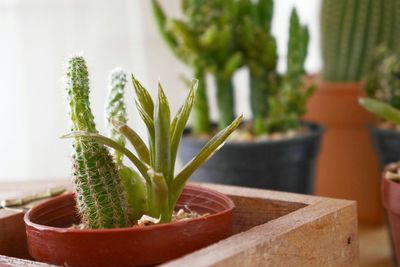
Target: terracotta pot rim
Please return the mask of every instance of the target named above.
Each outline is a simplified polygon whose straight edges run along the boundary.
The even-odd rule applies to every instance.
[[[269,140],[249,141],[231,142],[227,141],[224,146],[237,147],[247,147],[266,146],[273,145],[271,146],[278,145],[285,143],[295,143],[302,142],[306,140],[314,139],[320,137],[324,133],[325,129],[321,124],[306,120],[302,120],[301,123],[302,125],[307,127],[309,131],[304,134],[300,134],[289,138],[285,138],[277,140]],[[209,140],[200,139],[196,138],[192,138],[192,142],[199,144],[205,144]],[[183,134],[183,138],[187,138],[187,135],[191,132],[191,128],[186,128]]]
[[[184,187],[190,189],[200,189],[200,191],[206,191],[223,200],[230,207],[219,212],[213,213],[205,217],[196,218],[188,220],[182,221],[173,222],[162,224],[152,225],[141,227],[134,227],[136,226],[122,228],[100,229],[72,229],[45,225],[37,223],[32,222],[30,217],[32,212],[33,212],[37,209],[39,209],[51,202],[74,195],[74,193],[69,193],[58,196],[43,202],[32,208],[24,215],[24,219],[25,225],[36,229],[42,231],[49,231],[59,233],[91,234],[109,233],[118,232],[136,232],[151,231],[159,228],[168,227],[181,227],[187,224],[196,222],[223,215],[232,211],[235,207],[233,200],[227,196],[215,190],[210,189],[199,185],[189,184]]]

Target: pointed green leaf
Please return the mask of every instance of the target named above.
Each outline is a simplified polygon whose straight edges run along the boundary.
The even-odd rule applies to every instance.
[[[182,135],[188,120],[191,111],[194,103],[196,92],[198,85],[198,80],[193,80],[189,93],[185,102],[183,106],[179,110],[173,120],[171,127],[171,167],[170,174],[173,178],[176,158],[177,153]]]
[[[361,98],[360,97],[359,102],[365,109],[379,117],[383,118],[384,119],[397,125],[400,125],[400,111],[397,109],[384,102],[369,98]]]
[[[86,132],[84,131],[75,131],[60,137],[63,138],[77,138],[77,137],[90,139],[100,144],[107,146],[116,150],[128,157],[131,161],[137,168],[141,174],[142,174],[146,181],[150,182],[147,171],[151,167],[144,163],[139,159],[130,151],[123,146],[109,138],[99,134]]]
[[[154,104],[150,94],[149,94],[148,90],[145,89],[138,80],[136,80],[132,73],[131,75],[132,81],[137,96],[138,102],[142,108],[150,118],[153,118],[154,108]]]
[[[240,124],[243,116],[241,115],[235,119],[229,126],[222,130],[209,141],[193,159],[186,164],[180,172],[175,178],[173,183],[173,187],[174,201],[178,198],[185,184],[193,172],[197,169],[209,159],[215,153],[221,148],[226,140],[229,136]]]
[[[138,155],[141,160],[148,164],[150,164],[150,153],[146,145],[139,135],[131,128],[127,125],[118,121],[114,120],[112,122],[114,127],[129,140],[132,145],[136,151]]]
[[[154,168],[156,172],[162,173],[167,180],[168,184],[172,177],[169,177],[170,161],[170,110],[169,106],[168,101],[159,82],[158,87],[158,96],[156,104],[154,118],[155,140],[155,163]]]

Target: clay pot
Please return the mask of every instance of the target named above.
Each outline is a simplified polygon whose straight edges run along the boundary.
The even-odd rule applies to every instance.
[[[231,234],[232,224],[232,211],[235,205],[228,197],[218,192],[198,186],[187,185],[177,203],[177,209],[186,206],[192,210],[202,214],[210,212],[209,216],[190,220],[150,226],[111,229],[89,230],[67,229],[71,224],[79,222],[76,212],[74,194],[66,194],[47,201],[33,208],[27,212],[24,218],[26,226],[27,238],[29,251],[32,257],[39,261],[53,264],[69,266],[137,266],[158,264],[181,256],[209,245],[227,237]]]
[[[358,98],[363,95],[362,83],[337,83],[319,82],[318,88],[308,102],[308,112],[305,118],[322,124],[326,129],[322,143],[321,152],[317,163],[316,190],[317,195],[339,198],[357,200],[359,219],[361,223],[378,224],[383,221],[383,209],[380,203],[379,180],[380,173],[378,161],[374,151],[372,141],[368,131],[367,125],[375,121],[375,117],[363,109],[358,103]]]
[[[382,181],[382,197],[384,206],[387,212],[387,216],[390,227],[390,231],[392,240],[394,245],[397,262],[399,262],[400,258],[400,183],[390,180],[385,178],[385,173],[388,171],[396,171],[400,168],[400,164],[399,163],[393,164],[388,165],[383,174]]]
[[[320,125],[307,122],[303,122],[304,126],[308,128],[309,132],[305,134],[286,139],[269,141],[271,140],[252,142],[228,142],[205,164],[194,172],[191,177],[191,181],[197,181],[241,186],[291,192],[306,194],[312,194],[314,191],[314,174],[316,158],[318,154],[320,146],[320,140],[323,133],[323,129]],[[182,162],[189,162],[201,149],[207,141],[196,139],[190,136],[190,129],[187,129],[184,134],[180,148],[179,155]]]

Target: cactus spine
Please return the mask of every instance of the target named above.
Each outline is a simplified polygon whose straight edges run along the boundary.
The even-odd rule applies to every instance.
[[[398,51],[400,34],[398,30],[400,23],[400,2],[397,0],[383,0],[379,1],[369,0],[324,0],[322,4],[321,17],[321,33],[322,55],[324,63],[323,78],[330,81],[360,81],[368,70],[371,63],[372,50],[382,43],[390,49]]]
[[[108,88],[109,92],[107,99],[106,108],[106,124],[110,133],[110,138],[121,144],[123,147],[125,144],[125,137],[118,132],[113,125],[112,121],[116,120],[122,123],[127,123],[127,116],[126,107],[124,101],[124,89],[127,82],[127,76],[125,72],[120,68],[116,68],[110,73],[109,80],[109,84]],[[115,160],[117,165],[122,164],[122,160],[123,156],[119,151],[115,151]]]
[[[104,228],[124,227],[128,225],[128,219],[126,213],[126,205],[117,169],[109,152],[104,146],[90,140],[86,140],[76,137],[73,143],[73,177],[75,186],[77,203],[82,222],[89,228],[93,229]],[[88,73],[85,61],[82,57],[72,57],[68,62],[67,80],[66,87],[69,103],[72,126],[72,131],[86,131],[92,133],[97,133],[89,101],[89,82]]]

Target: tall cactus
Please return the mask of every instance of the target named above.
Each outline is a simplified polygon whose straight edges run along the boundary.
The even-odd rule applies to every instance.
[[[277,46],[275,38],[271,35],[271,27],[273,4],[273,0],[260,0],[254,2],[250,0],[239,0],[239,18],[238,37],[240,46],[245,58],[246,64],[248,65],[250,74],[250,101],[253,118],[253,132],[257,135],[263,134],[267,132],[266,118],[269,112],[268,98],[272,96],[276,90],[277,84],[277,75],[276,71],[277,61]]]
[[[152,0],[153,13],[160,33],[164,40],[171,50],[179,59],[192,68],[194,77],[195,77],[199,80],[199,84],[193,110],[193,129],[195,133],[200,134],[209,133],[211,130],[211,124],[209,114],[208,100],[206,86],[206,65],[202,57],[202,53],[199,40],[203,30],[202,25],[198,25],[197,20],[197,10],[202,6],[198,4],[196,6],[196,1],[191,1],[193,5],[189,8],[185,3],[188,1],[182,0],[182,8],[188,18],[186,22],[168,19],[166,15],[157,0]]]
[[[268,116],[266,120],[267,128],[268,132],[285,132],[299,127],[300,120],[306,111],[306,106],[308,98],[310,97],[314,90],[314,86],[307,87],[306,89],[303,80],[303,76],[305,72],[304,66],[308,50],[309,36],[308,27],[304,25],[301,25],[296,9],[293,8],[291,13],[290,20],[289,36],[287,52],[287,71],[281,78],[276,95],[268,100],[270,108]]]
[[[86,226],[93,229],[104,228],[124,227],[128,225],[128,219],[126,211],[126,204],[117,169],[109,152],[106,147],[91,140],[84,140],[79,137],[75,137],[73,144],[74,149],[72,157],[73,163],[73,176],[75,187],[77,204],[82,221]],[[71,131],[84,131],[92,133],[97,133],[93,116],[90,108],[89,97],[89,83],[88,72],[85,61],[82,57],[77,56],[69,59],[68,64],[66,88],[69,102],[70,114],[72,124]]]
[[[400,2],[397,0],[382,0],[378,1],[370,0],[323,0],[321,14],[321,35],[322,55],[324,63],[323,78],[329,81],[360,81],[369,69],[373,49],[382,44],[386,45],[389,49],[399,51],[400,43]]]
[[[109,80],[108,91],[109,89],[106,105],[106,110],[105,114],[106,118],[106,124],[110,133],[111,138],[119,143],[124,146],[125,144],[125,137],[118,132],[113,125],[113,120],[116,120],[122,123],[127,123],[127,115],[126,108],[124,100],[124,89],[127,82],[127,76],[124,70],[120,68],[116,68],[110,73]],[[122,159],[123,155],[119,152],[115,150],[115,158],[117,165],[122,163]]]
[[[233,0],[218,0],[194,1],[182,0],[182,10],[185,15],[185,20],[168,19],[157,0],[153,0],[153,12],[160,31],[162,36],[177,57],[190,66],[194,71],[195,77],[199,79],[199,89],[197,92],[196,101],[193,108],[194,116],[193,129],[198,133],[210,132],[211,128],[208,112],[208,102],[206,90],[205,76],[207,72],[213,72],[217,89],[217,100],[219,115],[219,127],[222,128],[226,127],[234,117],[234,107],[233,90],[231,78],[235,70],[242,65],[240,52],[235,50],[234,32],[236,13],[236,6]]]

